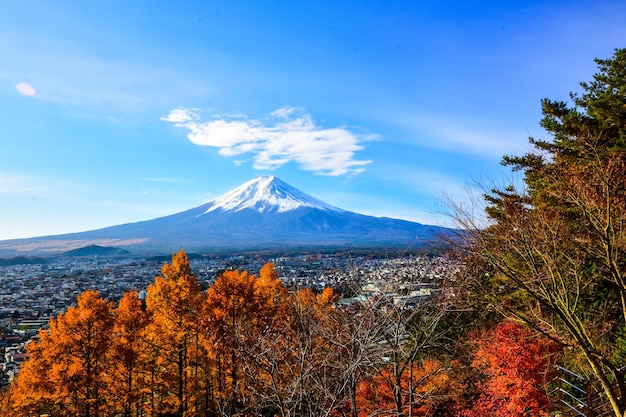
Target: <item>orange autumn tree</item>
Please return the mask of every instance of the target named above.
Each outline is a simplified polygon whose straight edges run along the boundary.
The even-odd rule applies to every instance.
[[[340,322],[335,316],[336,311],[333,305],[337,298],[330,288],[318,295],[307,289],[288,293],[278,276],[272,264],[265,264],[257,278],[247,272],[225,271],[207,291],[207,341],[210,345],[214,356],[217,411],[226,415],[240,414],[245,415],[273,414],[282,416],[303,415],[328,415],[331,409],[342,402],[342,372],[341,353],[333,339],[339,334],[337,326]]]
[[[496,415],[503,417],[512,417],[547,416],[550,403],[544,388],[547,376],[551,368],[550,355],[555,349],[554,343],[547,339],[539,337],[530,330],[510,321],[505,321],[489,332],[474,336],[476,347],[472,367],[483,375],[474,388],[475,399],[469,408],[462,411],[461,415],[465,417],[488,417]]]
[[[32,342],[28,345],[27,350],[29,357],[28,361],[23,364],[17,377],[13,382],[10,390],[5,393],[7,402],[6,408],[12,411],[11,416],[51,414],[59,412],[63,409],[63,402],[58,399],[59,394],[66,395],[68,391],[51,378],[48,372],[52,367],[54,357],[53,344],[50,340],[50,333],[46,330],[39,330],[39,342]]]
[[[246,319],[247,326],[246,333],[243,338],[239,338],[240,347],[237,351],[237,357],[239,361],[238,370],[241,374],[239,378],[241,389],[240,394],[246,395],[246,402],[238,405],[244,411],[255,415],[275,412],[284,409],[283,403],[279,393],[285,385],[285,380],[290,377],[281,366],[287,359],[285,348],[288,338],[286,330],[286,324],[289,318],[287,309],[289,293],[280,279],[272,263],[266,263],[261,269],[258,277],[250,281],[254,291],[254,310]]]
[[[256,294],[257,298],[259,299],[260,307],[265,315],[270,316],[275,316],[278,312],[279,308],[287,294],[287,291],[283,283],[279,278],[273,263],[269,262],[263,266],[259,272],[259,276],[255,282]]]
[[[317,415],[311,409],[324,410],[327,415],[331,408],[340,402],[337,395],[341,390],[341,365],[338,361],[341,355],[331,341],[338,333],[334,305],[336,297],[330,288],[317,296],[309,289],[288,292],[280,280],[272,264],[264,264],[257,278],[247,272],[225,271],[207,292],[207,326],[208,340],[214,353],[217,411],[226,415],[241,414],[250,415],[271,414],[283,416],[302,415]]]
[[[401,375],[400,384],[400,393],[403,397],[401,410],[397,410],[395,385],[388,382],[393,379],[393,371],[392,366],[388,365],[371,378],[362,381],[357,388],[356,404],[359,417],[365,417],[373,415],[388,416],[409,415],[417,417],[429,417],[449,412],[449,394],[454,383],[451,379],[448,368],[442,363],[435,359],[425,359],[411,363],[409,371]]]
[[[14,413],[13,404],[13,395],[15,390],[13,385],[2,389],[0,389],[0,415],[7,417],[13,417],[17,415]]]
[[[113,338],[109,356],[111,367],[108,380],[108,394],[114,407],[118,411],[120,416],[129,417],[139,414],[142,406],[144,390],[148,387],[145,375],[145,352],[147,348],[145,337],[145,331],[149,321],[149,315],[142,310],[142,303],[136,291],[130,291],[123,296],[114,312]]]
[[[198,402],[196,396],[201,380],[199,373],[201,367],[198,359],[201,355],[200,322],[202,318],[203,296],[199,283],[191,270],[188,258],[184,251],[180,251],[172,256],[172,261],[163,265],[160,276],[155,277],[155,282],[148,287],[146,300],[147,310],[152,319],[146,331],[146,338],[149,345],[146,361],[150,368],[149,383],[151,388],[148,396],[149,414],[170,413],[170,415],[181,416],[194,412]]]
[[[70,307],[66,312],[50,320],[50,330],[40,330],[40,341],[31,343],[28,348],[30,358],[24,365],[15,383],[14,408],[20,414],[48,414],[56,416],[73,416],[96,417],[105,415],[109,407],[106,401],[106,374],[110,371],[107,359],[113,327],[112,305],[98,296],[97,291],[89,290],[79,296],[76,307]]]
[[[341,333],[337,327],[340,323],[334,304],[337,298],[330,288],[317,295],[309,289],[302,289],[288,293],[279,281],[274,281],[277,285],[275,295],[280,294],[273,309],[265,310],[257,327],[249,333],[246,355],[242,357],[241,367],[246,383],[247,400],[244,411],[256,415],[275,415],[284,417],[302,415],[330,415],[331,411],[343,403],[344,370],[347,365],[343,360],[341,346],[337,337]],[[257,282],[262,287],[264,268]],[[245,404],[240,404],[241,410]]]
[[[230,271],[225,271],[207,291],[205,310],[207,314],[206,324],[208,344],[211,350],[213,360],[215,364],[215,370],[212,381],[215,388],[214,401],[219,412],[232,412],[236,409],[239,398],[241,372],[238,353],[242,348],[248,325],[258,308],[254,294],[254,277],[246,272]]]
[[[207,291],[206,306],[207,318],[206,325],[208,342],[212,348],[216,369],[215,379],[217,407],[221,412],[232,413],[239,409],[252,406],[243,402],[249,389],[249,385],[244,368],[246,362],[254,352],[265,331],[270,329],[272,321],[276,319],[280,303],[285,290],[278,278],[272,265],[263,266],[259,279],[247,272],[225,271]]]

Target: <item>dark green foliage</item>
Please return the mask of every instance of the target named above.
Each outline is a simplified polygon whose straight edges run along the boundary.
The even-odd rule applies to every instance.
[[[520,156],[505,156],[502,163],[523,174],[525,185],[522,189],[511,186],[493,190],[485,196],[490,224],[485,228],[475,227],[471,220],[464,223],[469,226],[467,270],[473,282],[468,286],[487,309],[494,309],[528,325],[565,347],[566,361],[580,372],[598,381],[616,416],[622,417],[626,408],[626,390],[624,362],[624,327],[626,323],[626,144],[626,49],[620,49],[609,59],[596,60],[599,70],[591,83],[581,83],[582,93],[571,93],[571,103],[546,99],[541,102],[543,114],[541,125],[550,135],[549,139],[529,139],[536,151]]]
[[[26,264],[43,264],[48,263],[48,259],[37,257],[28,257],[21,256],[5,259],[0,258],[0,266],[8,266]]]

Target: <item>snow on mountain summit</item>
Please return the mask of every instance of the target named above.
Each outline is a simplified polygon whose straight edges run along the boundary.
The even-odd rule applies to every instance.
[[[341,212],[342,210],[315,198],[293,187],[274,176],[264,176],[255,178],[211,201],[207,204],[209,207],[204,214],[220,209],[227,211],[232,211],[236,212],[245,209],[253,209],[259,212],[263,213],[271,211],[280,212],[288,211],[303,207],[308,207]]]

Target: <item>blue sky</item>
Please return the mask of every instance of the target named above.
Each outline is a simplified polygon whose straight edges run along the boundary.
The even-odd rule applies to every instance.
[[[466,183],[508,177],[508,170],[499,165],[502,155],[527,152],[529,135],[546,138],[539,126],[541,98],[564,99],[597,71],[593,57],[610,58],[615,48],[626,47],[626,4],[622,1],[281,1],[17,1],[0,2],[0,240],[88,230],[163,216],[199,205],[259,175],[273,175],[332,205],[366,214],[401,218],[442,225],[449,221],[439,214],[442,193],[463,202]]]

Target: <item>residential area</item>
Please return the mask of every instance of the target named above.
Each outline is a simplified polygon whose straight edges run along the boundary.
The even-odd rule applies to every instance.
[[[9,384],[19,372],[20,364],[27,359],[25,346],[37,336],[40,328],[45,328],[50,318],[57,316],[75,303],[78,296],[87,289],[97,290],[101,296],[116,303],[126,291],[136,290],[144,298],[146,288],[153,282],[164,262],[161,258],[142,259],[126,257],[117,258],[97,257],[76,257],[72,258],[56,258],[40,264],[25,264],[0,267],[0,386]],[[199,257],[190,257],[190,264],[203,289],[207,289],[222,271],[230,269],[246,270],[255,275],[266,262],[272,262],[285,285],[290,288],[309,287],[315,290],[331,287],[344,296],[341,301],[342,306],[355,301],[354,295],[371,296],[378,293],[385,293],[394,303],[405,302],[409,305],[417,300],[430,297],[441,279],[455,273],[459,266],[442,256],[417,256],[390,258],[363,256],[348,256],[343,253],[328,254],[305,254],[271,257],[249,256],[230,256],[221,258]]]

